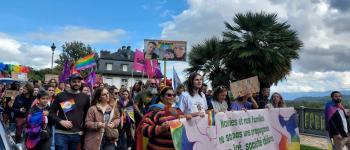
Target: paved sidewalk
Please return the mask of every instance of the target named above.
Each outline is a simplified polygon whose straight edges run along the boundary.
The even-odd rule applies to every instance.
[[[315,147],[322,149],[328,149],[328,140],[325,138],[312,136],[308,135],[300,134],[300,138],[301,144]]]

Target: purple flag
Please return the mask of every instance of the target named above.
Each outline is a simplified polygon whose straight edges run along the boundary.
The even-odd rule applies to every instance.
[[[63,71],[61,75],[60,76],[59,81],[60,83],[64,83],[69,76],[70,74],[70,66],[68,61],[65,61]]]
[[[96,73],[97,72],[94,71],[90,72],[85,81],[85,83],[89,86],[87,87],[91,87],[89,88],[92,89],[96,81]]]
[[[164,77],[163,76],[163,75],[160,69],[161,68],[155,68],[155,75],[158,80],[159,80]]]

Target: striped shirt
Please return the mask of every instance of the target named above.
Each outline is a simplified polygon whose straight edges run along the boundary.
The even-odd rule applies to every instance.
[[[218,112],[222,112],[227,111],[228,107],[228,105],[226,101],[223,101],[222,103],[216,100],[212,100],[211,103],[212,101],[213,109]]]
[[[173,120],[177,119],[176,115],[169,115],[169,112],[164,111],[166,110],[162,110],[160,111],[153,111],[149,118],[145,118],[145,120],[143,124],[142,123],[141,131],[144,136],[149,138],[148,144],[147,147],[148,150],[173,150],[175,149],[173,143],[170,131],[170,127],[167,131],[161,131],[161,126],[164,122]],[[182,114],[182,112],[178,109],[176,109],[177,114]]]

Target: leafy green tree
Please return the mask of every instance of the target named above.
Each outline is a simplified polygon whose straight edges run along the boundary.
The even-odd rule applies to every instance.
[[[193,46],[191,51],[189,54],[189,61],[190,67],[185,70],[189,73],[199,71],[203,73],[211,82],[212,80],[212,86],[216,86],[221,84],[226,85],[228,85],[229,76],[227,76],[227,70],[223,61],[222,62],[223,53],[225,53],[221,43],[222,43],[220,39],[216,37],[212,37],[212,38],[206,40],[202,43]]]
[[[55,69],[59,70],[60,72],[64,69],[63,68],[65,61],[67,61],[72,64],[73,63],[74,63],[79,59],[95,51],[90,46],[83,43],[81,42],[75,41],[73,42],[66,42],[62,47],[63,51],[64,52],[59,55],[59,59],[55,60],[55,63],[57,63],[57,65]],[[82,74],[83,76],[87,74],[87,71],[83,71]],[[96,61],[98,57],[96,53],[95,57],[97,58],[95,59]]]
[[[61,71],[57,70],[57,66],[52,70],[49,68],[42,69],[38,70],[34,70],[33,68],[30,68],[30,72],[28,74],[28,79],[33,80],[40,80],[44,81],[45,75],[46,74],[59,74],[60,72]]]

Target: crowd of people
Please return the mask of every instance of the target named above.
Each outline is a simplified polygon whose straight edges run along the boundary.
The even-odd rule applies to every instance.
[[[54,79],[44,84],[40,81],[36,81],[32,83],[20,84],[14,84],[10,86],[0,85],[0,92],[2,103],[4,109],[3,116],[3,121],[14,134],[15,141],[19,143],[24,143],[27,149],[32,150],[75,150],[79,149],[92,150],[112,150],[143,149],[142,137],[148,138],[147,149],[155,150],[164,149],[174,149],[170,132],[170,128],[166,121],[182,118],[191,119],[198,116],[203,117],[209,111],[221,112],[230,111],[237,111],[264,108],[275,108],[286,107],[281,94],[274,92],[269,100],[270,90],[267,88],[262,90],[261,94],[257,93],[250,93],[244,96],[233,99],[229,95],[230,92],[228,87],[222,86],[214,87],[213,91],[207,90],[207,86],[203,82],[203,77],[197,73],[192,73],[188,78],[188,85],[179,85],[175,90],[170,86],[165,85],[154,79],[150,79],[145,83],[140,82],[135,83],[133,87],[129,88],[125,86],[118,87],[111,85],[101,84],[91,89],[83,83],[82,77],[78,74],[74,74],[69,77],[65,83],[59,83]],[[7,89],[18,91],[18,95],[14,98],[3,96]]]

